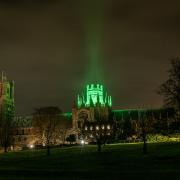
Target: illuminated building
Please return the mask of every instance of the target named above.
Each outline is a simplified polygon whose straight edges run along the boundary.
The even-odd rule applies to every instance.
[[[112,104],[112,100],[111,96],[108,96],[106,91],[104,89],[103,85],[96,84],[98,85],[90,84],[92,85],[87,85],[85,91],[81,96],[79,95],[77,96],[77,100],[75,106],[72,110],[72,114],[73,128],[76,129],[79,127],[81,127],[83,122],[86,121],[87,121],[91,122],[96,120],[95,114],[97,109],[98,110],[101,111],[104,115],[108,117],[110,110],[111,112]]]
[[[12,81],[8,80],[6,76],[5,77],[3,73],[2,72],[0,83],[0,113],[1,121],[10,120],[12,120],[14,116],[14,81]]]
[[[33,134],[32,117],[33,116],[16,116],[14,119],[12,126],[13,126],[13,137],[14,141],[13,141],[15,148],[16,149],[20,149],[29,147],[30,145],[35,143],[35,135]]]
[[[105,133],[109,135],[113,132],[114,124],[119,124],[123,123],[128,120],[131,124],[132,128],[134,128],[135,133],[140,135],[140,130],[141,129],[137,128],[139,122],[143,119],[148,118],[153,120],[151,121],[164,119],[165,120],[172,120],[174,115],[174,109],[136,109],[116,110],[112,109],[112,97],[108,95],[103,86],[99,84],[91,84],[87,85],[82,95],[77,95],[77,100],[75,105],[72,110],[72,127],[76,133],[78,141],[80,141],[82,137],[83,132],[88,135],[87,139],[91,141],[94,136],[98,133],[104,134]]]
[[[112,106],[112,97],[108,94],[103,86],[99,84],[91,84],[86,86],[86,87],[81,95],[77,95],[77,98],[71,112],[64,113],[63,115],[66,122],[68,121],[68,127],[66,131],[66,137],[71,134],[75,134],[77,138],[77,143],[88,142],[95,142],[96,136],[98,134],[110,136],[112,135],[114,128],[114,124],[122,124],[128,120],[131,124],[134,129],[136,135],[140,134],[140,128],[138,127],[138,123],[141,119],[149,117],[154,121],[160,119],[169,120],[174,114],[173,110],[161,109],[136,109],[118,110],[114,110]],[[33,119],[31,116],[27,117],[16,117],[14,120],[14,132],[15,146],[21,147],[27,147],[32,148],[38,141],[34,133],[33,128]],[[8,93],[2,98],[5,105],[7,103],[6,109],[10,108],[13,113],[14,108],[13,83],[3,80],[7,85],[4,91],[4,92]],[[59,141],[58,144],[63,143]],[[121,129],[118,130],[121,131]]]
[[[107,128],[107,123],[109,123],[109,117],[111,113],[112,109],[112,96],[108,95],[103,86],[104,85],[96,84],[89,84],[91,85],[87,85],[82,95],[77,95],[77,100],[75,105],[72,110],[72,127],[77,136],[78,141],[82,138],[82,131],[83,129],[87,132],[95,130],[99,132],[99,128],[100,129],[98,125],[100,123],[100,119],[104,122],[100,125],[104,127],[105,127],[105,124]],[[105,132],[105,128],[100,128],[104,129]]]
[[[82,95],[83,96],[78,95],[77,102],[77,106],[78,108],[85,107],[94,107],[98,105],[105,107],[105,106],[112,107],[112,100],[111,96],[108,96],[107,93],[105,93],[103,85],[96,84],[98,85],[90,84],[92,85],[87,85],[86,89],[86,93]]]

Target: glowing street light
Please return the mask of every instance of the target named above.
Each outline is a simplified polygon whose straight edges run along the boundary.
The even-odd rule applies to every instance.
[[[33,149],[34,147],[34,145],[32,143],[30,146],[30,149]]]
[[[81,140],[81,144],[84,145],[85,143],[85,141],[83,140]]]

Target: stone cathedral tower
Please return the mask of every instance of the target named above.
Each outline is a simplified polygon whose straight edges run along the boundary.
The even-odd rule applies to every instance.
[[[0,81],[0,119],[2,120],[6,120],[10,119],[12,120],[14,116],[14,112],[15,110],[14,105],[15,107],[14,102],[14,81],[8,80],[6,76],[5,77],[3,73],[2,73]]]
[[[84,122],[96,122],[97,118],[96,117],[96,111],[101,112],[101,113],[104,117],[108,119],[108,117],[111,111],[112,105],[112,98],[107,93],[104,89],[103,85],[97,84],[90,84],[92,85],[87,85],[82,95],[78,95],[75,107],[72,110],[72,125],[74,130],[80,130]]]

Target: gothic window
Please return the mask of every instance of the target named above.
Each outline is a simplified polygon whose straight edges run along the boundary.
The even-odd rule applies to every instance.
[[[110,129],[110,125],[107,125],[107,129]]]
[[[78,121],[78,128],[81,128],[81,123],[82,122]]]
[[[78,115],[78,119],[82,121],[86,121],[88,119],[88,115],[86,111],[81,111]]]
[[[23,128],[22,131],[22,135],[26,134],[25,133]]]
[[[18,139],[19,143],[21,141],[21,137],[19,135]]]

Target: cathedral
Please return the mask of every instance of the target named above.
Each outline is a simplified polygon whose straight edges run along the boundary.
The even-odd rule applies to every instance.
[[[93,137],[100,134],[101,136],[108,135],[113,135],[114,131],[118,130],[119,131],[123,131],[124,124],[130,122],[132,128],[134,133],[135,134],[140,136],[141,132],[141,128],[139,126],[139,122],[147,119],[151,122],[159,121],[163,121],[164,124],[168,123],[174,120],[174,111],[172,108],[150,109],[124,109],[126,110],[113,109],[112,102],[112,97],[108,94],[103,85],[97,84],[91,84],[86,86],[85,90],[83,91],[82,95],[77,95],[76,106],[72,110],[72,129],[78,134],[77,137],[78,140],[84,139],[88,142],[97,141]]]
[[[76,129],[80,128],[84,122],[85,121],[91,122],[96,121],[96,116],[95,118],[96,110],[102,111],[100,112],[103,113],[104,116],[108,117],[110,112],[112,108],[112,98],[105,91],[103,85],[96,84],[90,84],[92,85],[87,85],[86,90],[81,96],[79,94],[77,97],[77,103],[75,107],[73,107],[72,112],[72,116],[73,128]]]
[[[128,120],[134,127],[134,131],[137,135],[140,131],[137,127],[137,122],[144,118],[149,118],[152,122],[156,119],[161,119],[166,120],[163,122],[169,122],[170,119],[174,120],[174,113],[173,109],[137,109],[117,110],[113,109],[112,98],[107,92],[103,85],[99,84],[88,84],[85,88],[81,93],[77,95],[76,100],[71,112],[63,113],[64,120],[68,122],[67,131],[66,136],[73,134],[76,136],[76,142],[79,143],[83,140],[86,140],[86,142],[95,142],[97,134],[111,136],[114,132],[114,125],[122,124]],[[33,116],[19,117],[15,116],[14,93],[14,82],[9,80],[2,74],[0,85],[0,108],[1,122],[12,120],[13,130],[12,132],[13,136],[13,146],[21,149],[25,147],[29,148],[35,145],[36,143],[35,135],[33,129]],[[121,129],[118,130],[121,131]]]
[[[104,85],[96,84],[89,84],[91,85],[87,85],[82,95],[78,95],[75,107],[73,107],[72,112],[72,128],[76,134],[77,140],[86,139],[87,142],[90,142],[95,141],[93,133],[96,131],[93,130],[98,130],[96,134],[101,131],[100,130],[104,129],[102,130],[107,133],[107,129],[109,134],[110,132],[112,121],[110,121],[114,119],[110,119],[110,115],[112,110],[112,98],[105,90],[103,86]]]

